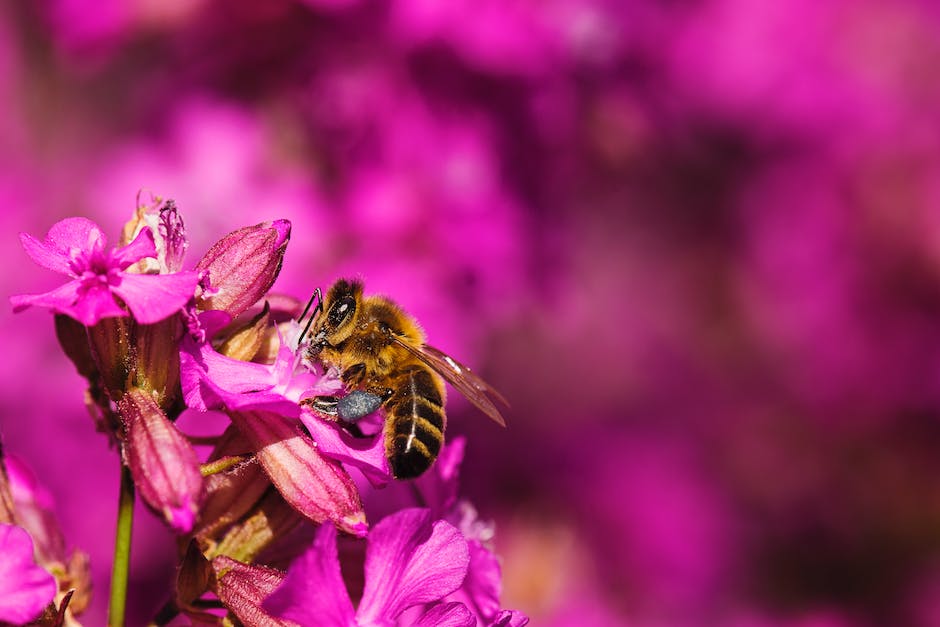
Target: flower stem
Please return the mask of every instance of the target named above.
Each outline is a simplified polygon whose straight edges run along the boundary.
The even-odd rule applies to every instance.
[[[217,460],[200,465],[200,470],[203,477],[207,477],[211,475],[221,473],[252,458],[250,455],[237,455],[233,456],[227,456]]]
[[[110,627],[123,627],[125,623],[125,614],[130,557],[131,541],[135,497],[133,480],[128,467],[122,463],[121,468],[121,480],[111,584],[111,588],[108,623]]]

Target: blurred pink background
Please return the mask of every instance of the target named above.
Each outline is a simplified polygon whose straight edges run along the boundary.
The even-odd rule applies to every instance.
[[[449,431],[469,435],[463,492],[496,527],[504,571],[504,607],[523,609],[537,625],[672,625],[791,626],[940,625],[940,10],[926,0],[755,3],[744,0],[325,0],[254,2],[243,0],[47,0],[0,5],[0,220],[7,249],[0,277],[5,295],[49,289],[59,279],[31,264],[15,238],[20,230],[41,235],[61,217],[86,214],[116,238],[142,187],[178,201],[190,234],[189,265],[222,233],[275,217],[293,221],[293,236],[276,290],[303,298],[341,275],[361,275],[370,290],[390,294],[423,322],[432,343],[472,365],[512,401],[508,431],[494,427],[453,394]],[[86,624],[103,624],[117,492],[117,459],[82,407],[82,382],[56,345],[47,311],[12,312],[0,314],[7,359],[0,362],[0,426],[7,449],[29,463],[54,495],[68,541],[91,552],[98,594]],[[173,574],[173,538],[141,508],[133,554],[131,624],[142,624],[163,601]]]

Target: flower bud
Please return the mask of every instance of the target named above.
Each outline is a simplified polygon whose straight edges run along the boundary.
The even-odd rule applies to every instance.
[[[262,467],[287,502],[299,512],[314,522],[332,521],[339,529],[358,536],[364,536],[367,531],[365,516],[358,492],[352,480],[339,464],[328,460],[319,454],[313,441],[302,433],[294,421],[271,412],[257,410],[253,411],[230,412],[231,419],[250,442]]]
[[[290,234],[290,221],[278,220],[243,228],[230,233],[214,244],[196,266],[196,270],[208,272],[211,291],[203,296],[198,303],[200,310],[222,310],[235,317],[257,302],[270,288],[279,273]]]
[[[280,586],[284,579],[284,573],[278,570],[255,565],[248,565],[223,556],[212,559],[212,566],[216,573],[216,593],[225,606],[245,625],[282,626],[299,626],[295,622],[285,619],[273,618],[261,609],[263,601]]]
[[[122,418],[125,432],[124,457],[145,502],[166,519],[167,523],[178,533],[188,533],[192,528],[203,496],[204,486],[197,455],[191,444],[166,416],[150,394],[136,388],[128,391],[118,403],[118,410]]]
[[[15,457],[5,457],[0,453],[0,518],[10,517],[15,518],[14,524],[20,526],[27,531],[32,541],[29,552],[38,565],[53,575],[56,581],[54,603],[48,605],[38,620],[40,624],[59,624],[56,617],[64,617],[66,626],[76,624],[71,617],[82,612],[88,605],[92,584],[88,556],[82,551],[74,550],[70,556],[66,557],[65,540],[53,512],[54,508],[51,494],[41,485],[28,467]],[[4,560],[0,551],[0,563]]]

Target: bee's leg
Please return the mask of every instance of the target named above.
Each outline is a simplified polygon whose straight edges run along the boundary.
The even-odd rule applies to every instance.
[[[338,417],[338,406],[340,399],[336,396],[328,396],[324,395],[305,399],[300,403],[309,407],[324,417],[329,420],[336,421]]]
[[[336,408],[336,413],[341,420],[347,423],[354,423],[377,410],[385,400],[382,396],[362,390],[354,390],[337,401]]]

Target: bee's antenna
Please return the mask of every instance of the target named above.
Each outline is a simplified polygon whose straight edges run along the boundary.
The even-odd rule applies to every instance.
[[[322,311],[322,294],[319,287],[315,289],[315,290],[298,320],[298,322],[302,321],[307,314],[316,299],[317,303],[298,339],[297,345],[299,346],[308,332],[313,321],[316,317],[318,313]]]
[[[317,299],[320,293],[319,287],[316,289],[309,300],[300,316],[299,315],[298,321],[302,320],[307,314],[309,310],[315,299]]]

